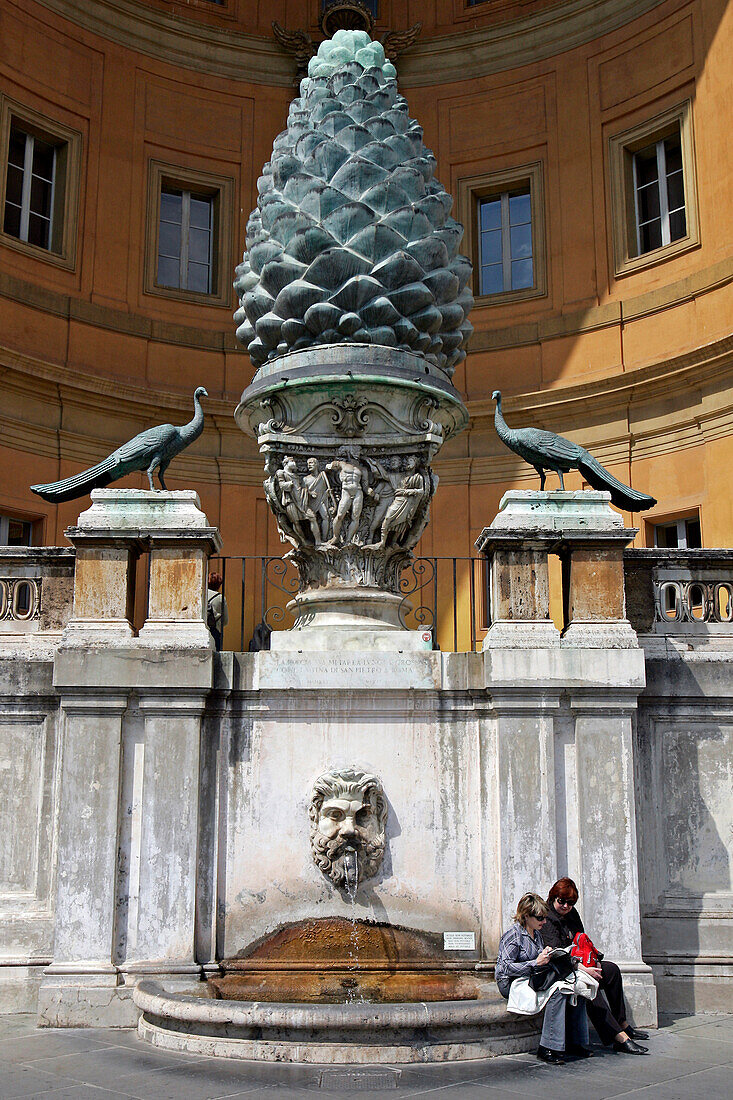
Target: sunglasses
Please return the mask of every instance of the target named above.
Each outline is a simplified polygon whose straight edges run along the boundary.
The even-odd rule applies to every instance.
[[[555,903],[560,906],[569,908],[574,906],[575,902],[566,898],[555,897]]]
[[[534,919],[541,923],[546,921],[548,916],[544,915],[540,915],[542,916],[536,916]]]

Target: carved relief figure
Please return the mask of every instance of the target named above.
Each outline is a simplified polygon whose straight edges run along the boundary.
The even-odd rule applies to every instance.
[[[332,537],[326,545],[333,546],[337,543],[343,526],[348,516],[350,520],[344,539],[344,544],[352,543],[358,530],[363,508],[365,491],[371,493],[366,484],[367,475],[365,470],[357,464],[358,452],[355,448],[340,448],[338,453],[344,457],[335,459],[327,464],[326,469],[338,471],[338,477],[341,487],[341,492],[333,524]]]
[[[378,481],[374,487],[373,494],[375,505],[369,524],[368,540],[371,544],[377,537],[383,520],[394,499],[396,491],[403,478],[400,469],[400,460],[398,455],[386,456],[382,464],[375,459],[366,458],[367,463],[378,476]]]
[[[309,527],[315,545],[321,544],[321,536],[316,515],[310,504],[308,488],[303,484],[298,473],[296,460],[291,456],[284,456],[281,470],[276,475],[276,479],[281,505],[293,529],[297,529],[304,524]]]
[[[281,540],[291,542],[293,546],[299,546],[299,538],[297,533],[290,523],[287,516],[283,510],[278,490],[278,473],[276,456],[270,452],[265,454],[265,463],[264,468],[266,477],[263,483],[265,498],[276,519]]]
[[[336,512],[336,504],[332,489],[324,471],[320,471],[319,464],[316,458],[310,456],[307,460],[308,474],[303,477],[303,483],[307,490],[311,508],[320,521],[321,538],[324,543],[329,536],[331,517],[329,510],[329,503],[334,513]]]
[[[309,809],[311,849],[314,861],[320,870],[340,889],[346,885],[346,870],[344,860],[347,849],[356,851],[358,882],[374,876],[380,868],[384,853],[387,804],[382,785],[376,776],[352,768],[341,772],[325,773],[316,780],[312,791]]]
[[[417,458],[413,455],[407,455],[405,461],[407,472],[396,489],[393,501],[389,506],[382,522],[379,541],[372,545],[372,549],[385,549],[391,536],[394,543],[402,543],[408,534],[413,520],[428,491],[422,474],[417,471]]]

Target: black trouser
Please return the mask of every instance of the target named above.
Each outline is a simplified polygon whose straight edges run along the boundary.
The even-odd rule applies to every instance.
[[[587,1008],[589,1018],[604,1045],[611,1045],[617,1034],[623,1030],[622,1024],[626,1024],[626,1014],[621,973],[617,964],[604,960],[601,963],[602,977],[599,983],[599,990],[594,1000],[588,1003]]]

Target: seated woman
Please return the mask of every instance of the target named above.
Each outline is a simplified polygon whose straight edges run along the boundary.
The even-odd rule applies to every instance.
[[[627,1021],[621,973],[617,964],[603,959],[599,968],[589,969],[599,982],[599,989],[595,999],[587,1004],[588,1014],[602,1042],[618,1052],[638,1055],[647,1054],[649,1050],[635,1041],[649,1038],[648,1033],[632,1027]],[[579,896],[577,888],[572,879],[565,877],[553,884],[548,897],[548,919],[543,930],[543,941],[553,947],[567,947],[572,943],[575,935],[584,931],[583,923],[575,907]]]
[[[552,950],[544,945],[541,931],[548,916],[548,906],[538,894],[528,893],[520,898],[514,918],[515,923],[500,939],[495,977],[501,996],[508,998],[511,984],[517,978],[528,977],[534,967],[546,963]],[[589,1057],[587,1020],[584,1000],[580,997],[577,1005],[572,1005],[568,996],[556,989],[545,1005],[542,1032],[536,1056],[551,1065],[563,1065],[566,1052],[582,1058]]]

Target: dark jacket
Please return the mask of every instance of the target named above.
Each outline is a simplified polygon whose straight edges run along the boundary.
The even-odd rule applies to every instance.
[[[575,907],[571,908],[565,916],[559,915],[551,904],[547,919],[544,924],[542,934],[545,945],[555,948],[564,948],[569,946],[577,933],[584,931],[583,923]]]

